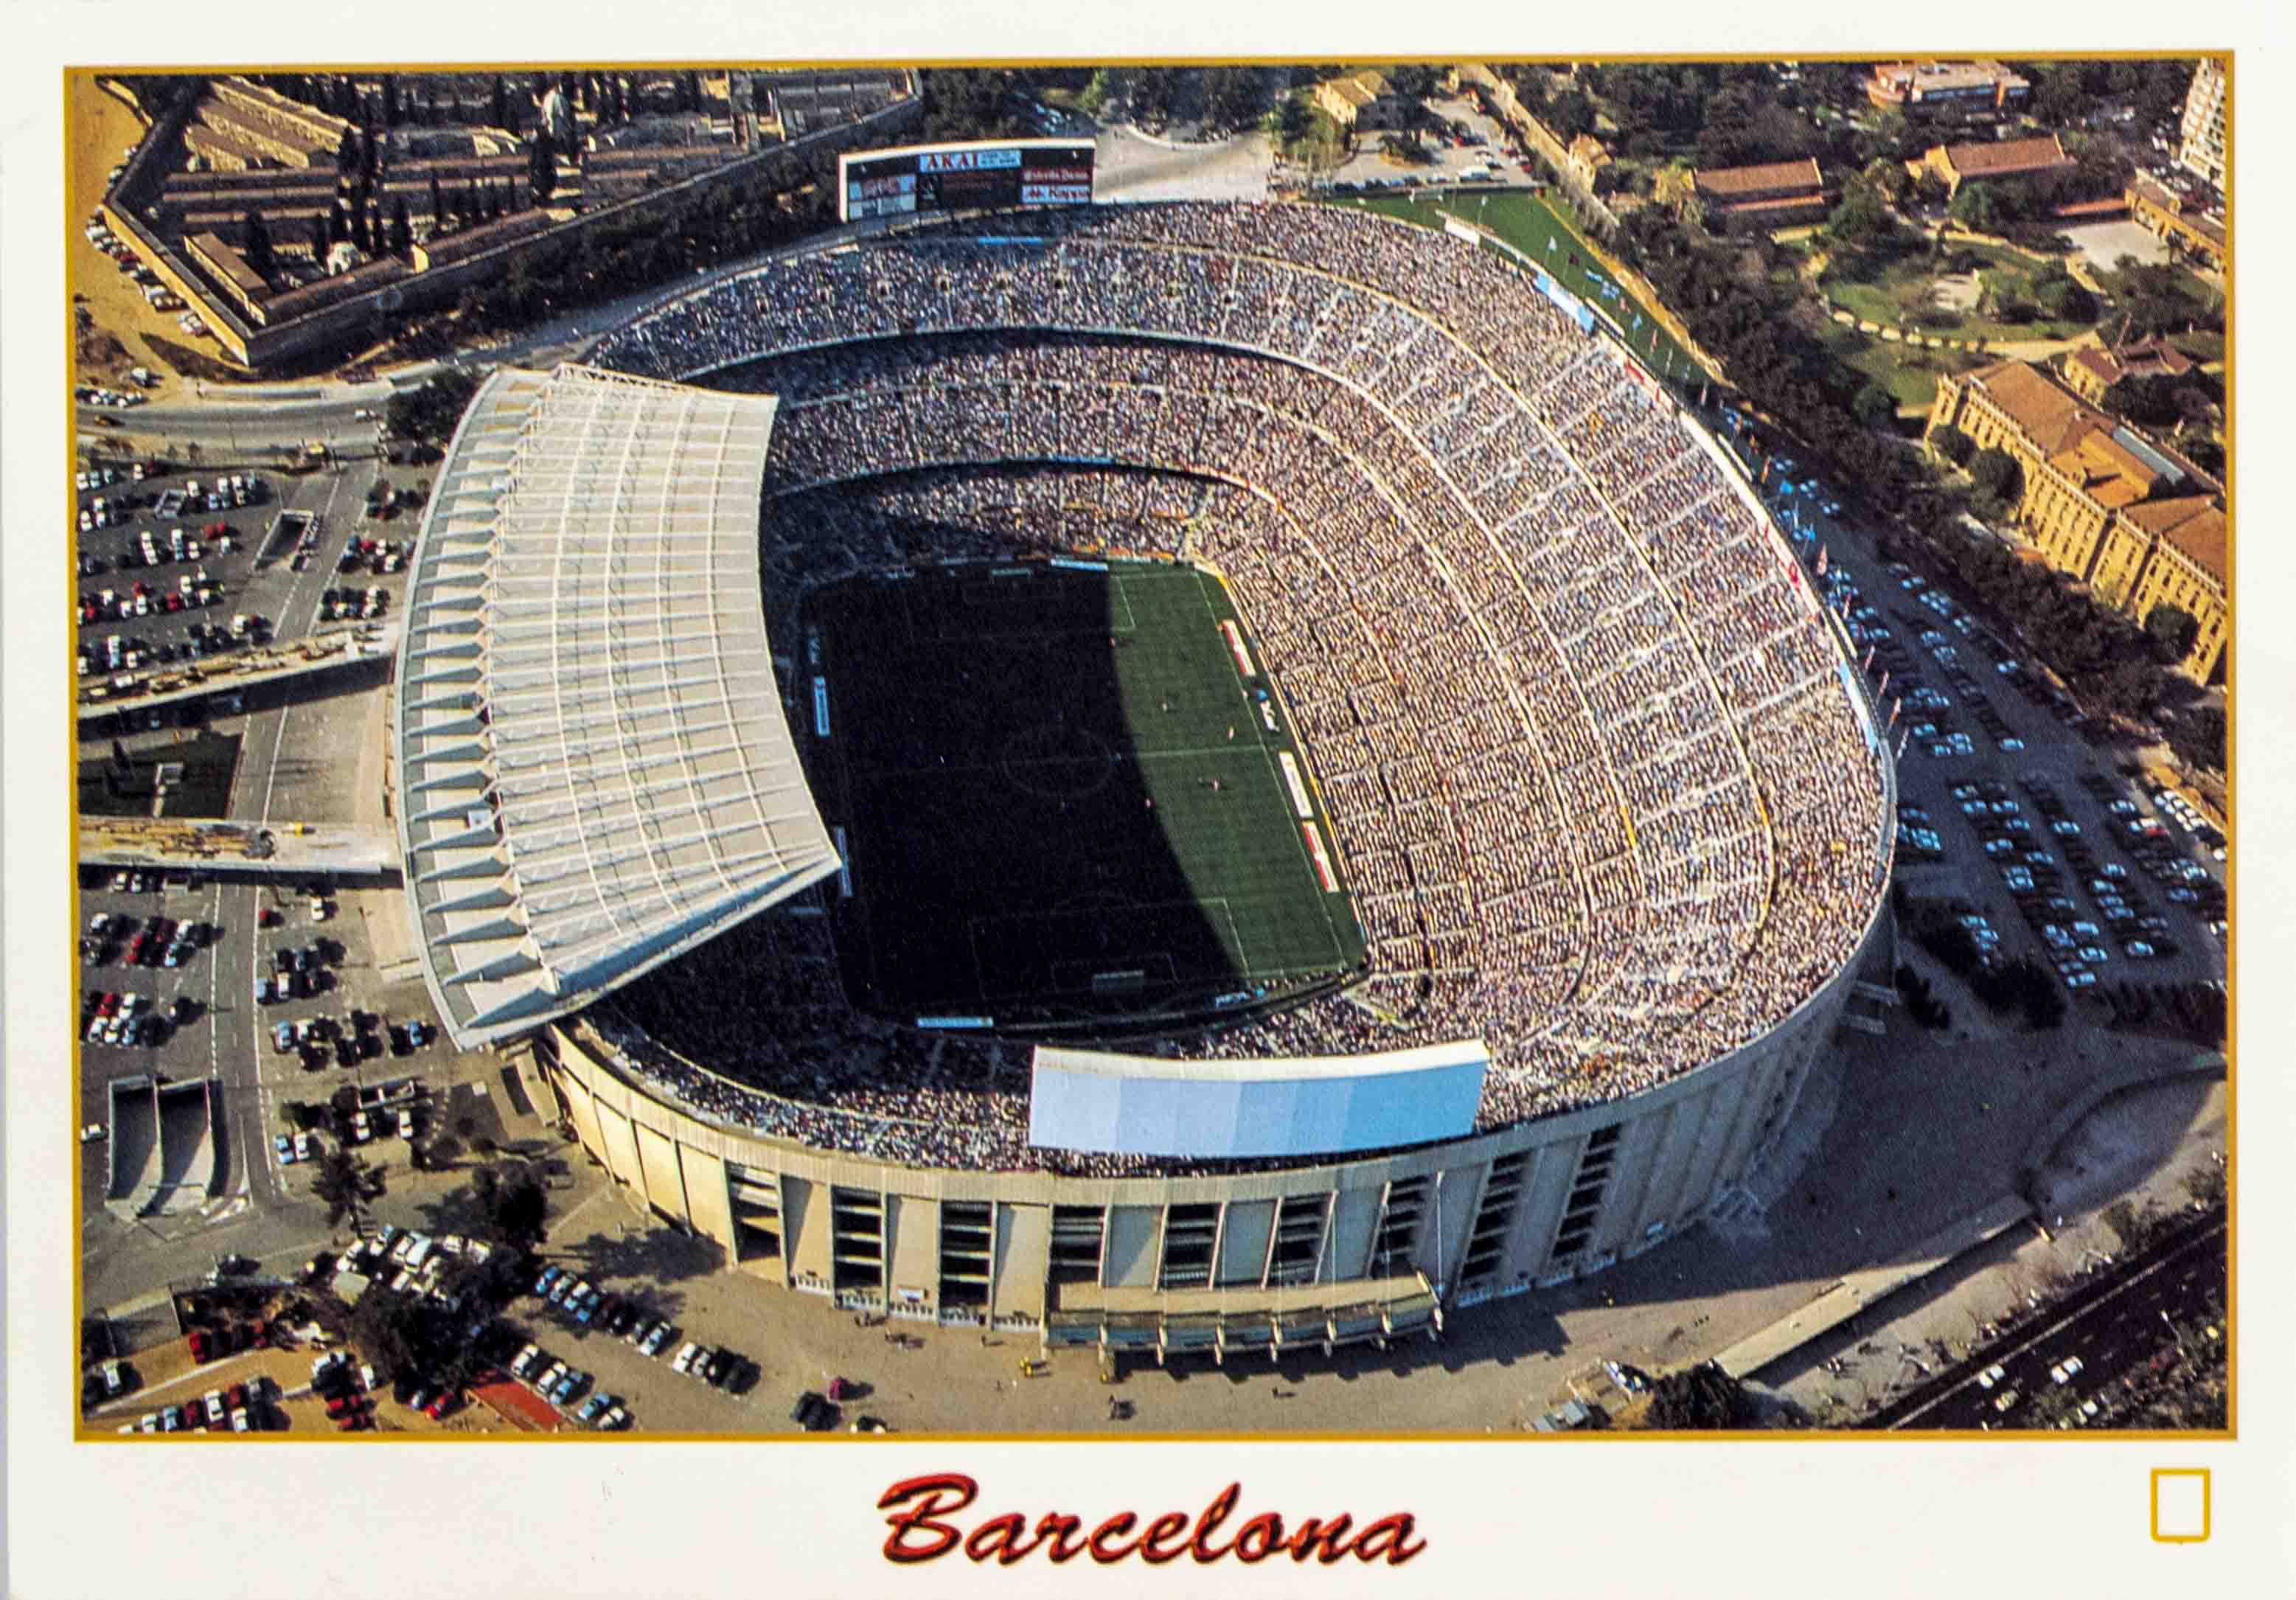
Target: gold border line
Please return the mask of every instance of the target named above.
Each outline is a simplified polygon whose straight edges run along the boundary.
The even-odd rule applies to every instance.
[[[1621,1430],[1551,1435],[1519,1432],[1481,1435],[1456,1432],[1127,1432],[1121,1435],[939,1431],[890,1437],[941,1443],[1090,1445],[1136,1443],[1915,1443],[1963,1440],[2002,1444],[2229,1441],[2238,1438],[2237,985],[2232,981],[2238,946],[2236,806],[2237,556],[2233,182],[2234,168],[2234,52],[2223,49],[2046,52],[1923,48],[1911,52],[1706,53],[1578,52],[1567,59],[1610,63],[1769,64],[1778,61],[1844,62],[1964,56],[2025,62],[2218,60],[2225,75],[2226,265],[2224,273],[2226,557],[2226,800],[2228,932],[2226,945],[2226,1427],[2204,1430],[1932,1430],[1808,1429],[1691,1431]],[[172,66],[65,66],[63,86],[65,484],[78,462],[78,426],[71,398],[78,366],[70,239],[80,209],[76,180],[76,111],[102,76],[210,77],[234,73],[466,73],[573,71],[921,70],[1155,66],[1428,64],[1424,55],[1345,57],[1214,56],[892,59],[864,57],[807,61],[378,62]],[[166,1440],[287,1446],[647,1444],[867,1446],[877,1435],[647,1432],[627,1434],[504,1432],[447,1436],[422,1432],[343,1434],[145,1435],[89,1431],[85,1415],[74,1412],[73,1442],[98,1445]],[[80,887],[77,760],[79,738],[75,699],[66,695],[62,710],[75,767],[67,778],[72,819],[67,849],[70,922],[78,938]],[[84,1241],[84,1154],[77,1142],[81,1113],[80,1030],[70,1030],[74,1226]],[[74,606],[64,682],[76,682],[78,531],[74,492],[66,518]],[[76,1239],[72,1250],[75,1368],[70,1388],[78,1392],[77,1327],[85,1312],[84,1262]],[[1553,54],[1485,54],[1476,59],[1505,65],[1554,61]]]

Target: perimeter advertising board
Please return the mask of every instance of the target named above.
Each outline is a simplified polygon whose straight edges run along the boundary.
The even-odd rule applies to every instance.
[[[1096,146],[1089,140],[1046,139],[923,145],[847,154],[840,158],[840,215],[842,221],[947,211],[1029,208],[1091,203]]]

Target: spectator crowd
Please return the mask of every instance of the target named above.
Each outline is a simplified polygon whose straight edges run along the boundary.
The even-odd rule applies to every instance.
[[[1168,1042],[1168,1055],[1228,1058],[1352,1054],[1479,1037],[1491,1055],[1480,1128],[1636,1093],[1763,1038],[1849,962],[1883,893],[1884,752],[1866,735],[1826,619],[1750,496],[1611,343],[1581,332],[1496,258],[1448,236],[1340,208],[1189,204],[1084,209],[996,221],[994,240],[945,228],[779,264],[676,301],[603,341],[601,365],[780,394],[764,517],[770,627],[785,638],[808,587],[909,562],[1112,549],[1201,562],[1226,578],[1316,766],[1371,958],[1363,982],[1234,1028]],[[594,1018],[625,1063],[719,1120],[893,1161],[1113,1174],[1201,1168],[1029,1146],[1027,1047],[971,1036],[905,1034],[853,1013],[843,998],[826,918],[783,914],[749,923],[642,981]]]

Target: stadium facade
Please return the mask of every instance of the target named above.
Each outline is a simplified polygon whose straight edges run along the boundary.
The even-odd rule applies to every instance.
[[[729,1265],[849,1308],[1141,1354],[1280,1352],[1436,1328],[1445,1310],[1596,1271],[1693,1225],[1769,1151],[1885,939],[1896,781],[1881,724],[1847,648],[1734,461],[1602,332],[1480,248],[1383,219],[1318,207],[1114,208],[944,224],[809,253],[660,304],[602,341],[593,358],[649,379],[646,421],[570,430],[547,403],[496,428],[465,423],[441,483],[481,446],[496,452],[479,499],[441,492],[425,518],[423,561],[459,527],[477,563],[498,505],[518,502],[517,439],[592,438],[615,464],[576,468],[611,595],[660,562],[663,494],[628,479],[641,446],[708,450],[709,481],[753,483],[764,425],[762,495],[742,525],[767,551],[736,589],[755,617],[711,607],[719,658],[779,648],[788,697],[786,559],[819,581],[859,558],[811,559],[820,495],[928,490],[985,471],[1069,510],[1136,477],[1145,503],[1185,482],[1250,523],[1219,551],[1258,590],[1259,652],[1301,670],[1288,683],[1326,783],[1354,796],[1349,760],[1324,761],[1315,686],[1281,600],[1308,592],[1260,570],[1250,539],[1311,540],[1304,465],[1383,498],[1358,592],[1421,554],[1425,591],[1398,593],[1382,620],[1402,628],[1446,595],[1413,638],[1373,628],[1374,668],[1426,709],[1390,724],[1484,784],[1451,799],[1519,843],[1488,850],[1473,832],[1377,863],[1384,830],[1424,820],[1397,759],[1380,804],[1334,800],[1336,841],[1365,887],[1372,975],[1301,1024],[1399,1052],[1474,1038],[1490,1062],[1470,1132],[1397,1151],[1261,1161],[1167,1145],[1167,1161],[1078,1161],[1028,1145],[1028,1095],[1013,1083],[977,1094],[978,1128],[892,1081],[855,1093],[825,1060],[718,1061],[601,996],[752,917],[798,919],[822,872],[817,816],[763,802],[789,742],[781,703],[714,719],[680,691],[595,717],[583,747],[588,772],[533,835],[561,854],[594,817],[583,869],[540,890],[510,827],[463,808],[458,857],[409,853],[408,881],[468,885],[464,961],[415,893],[434,989],[480,983],[531,1035],[565,1124],[636,1204],[720,1243]],[[493,587],[479,584],[455,670],[477,702],[446,754],[458,782],[493,794],[495,754],[537,738],[504,724]],[[693,743],[731,747],[745,790],[668,838],[634,815],[655,791],[615,768],[620,747],[675,769]],[[446,638],[412,605],[398,688],[401,786],[427,768],[405,721],[425,702],[408,680]],[[1105,538],[1193,560],[1204,518],[1169,507]],[[759,362],[801,390],[764,414],[704,389]],[[1480,672],[1489,702],[1458,710],[1434,698],[1447,638],[1471,642],[1440,693]],[[606,377],[564,371],[544,386],[587,416],[611,410]],[[584,932],[579,966],[539,946],[534,907]],[[600,638],[662,637],[694,592]],[[1459,752],[1477,716],[1512,730],[1502,753]],[[1155,1049],[1159,1079],[1187,1078],[1179,1056],[1235,1052],[1178,1043]],[[643,894],[641,879],[688,868],[709,892]],[[1069,1050],[1053,1066],[1122,1077],[1122,1060]],[[475,1038],[474,1011],[443,996],[457,1038]],[[1206,1079],[1250,1076],[1231,1058],[1205,1063]],[[1463,552],[1505,576],[1496,597]]]

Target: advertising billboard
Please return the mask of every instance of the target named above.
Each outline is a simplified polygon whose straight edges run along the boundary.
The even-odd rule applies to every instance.
[[[840,221],[966,210],[1039,207],[1090,203],[1093,199],[1095,146],[1089,139],[1037,139],[915,146],[849,153],[840,158],[839,187]]]

